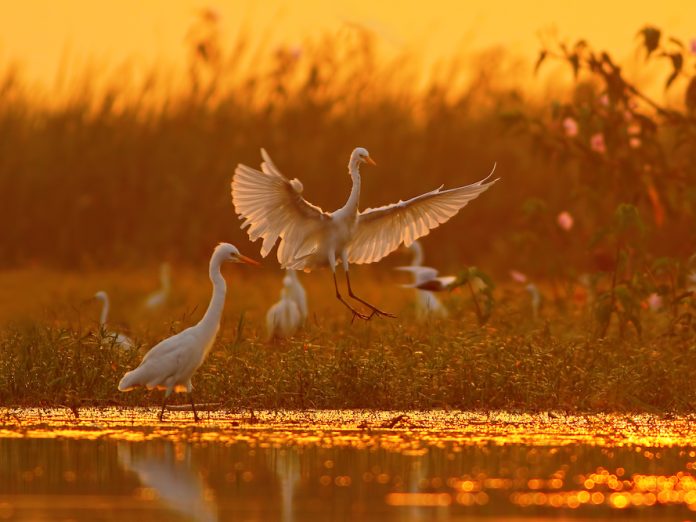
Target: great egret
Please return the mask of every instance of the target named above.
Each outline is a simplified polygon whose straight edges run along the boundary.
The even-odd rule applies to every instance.
[[[180,392],[186,391],[189,396],[195,420],[199,420],[193,400],[191,378],[194,373],[203,362],[213,344],[218,332],[226,294],[226,284],[221,272],[221,266],[224,261],[257,265],[256,261],[240,254],[236,247],[227,243],[221,243],[214,249],[209,266],[209,275],[213,285],[212,296],[208,307],[203,317],[198,324],[160,342],[147,353],[138,367],[124,375],[118,386],[120,391],[128,391],[139,385],[151,389],[155,388],[165,390],[159,419],[162,420],[167,399],[173,391]]]
[[[287,270],[286,275],[283,282],[286,288],[288,288],[289,297],[297,304],[300,314],[302,323],[304,323],[308,316],[308,309],[306,292],[299,279],[296,270]]]
[[[534,283],[530,283],[525,286],[525,290],[529,293],[531,302],[532,315],[534,320],[538,319],[540,309],[542,301],[542,295],[538,287]]]
[[[422,318],[432,316],[447,317],[448,313],[447,310],[433,293],[435,291],[443,291],[452,283],[456,280],[456,276],[448,276],[438,277],[438,271],[434,268],[422,266],[424,256],[422,246],[417,240],[410,245],[410,249],[413,253],[413,258],[410,266],[406,266],[396,267],[397,270],[407,271],[413,273],[414,283],[402,286],[416,289],[416,304],[418,316]]]
[[[292,336],[299,328],[302,322],[302,318],[300,309],[295,300],[291,298],[292,284],[292,279],[286,275],[283,280],[283,287],[281,291],[281,298],[268,311],[266,317],[267,337],[270,342],[275,338],[284,338]]]
[[[110,341],[115,346],[126,349],[130,349],[134,347],[133,341],[128,337],[123,334],[107,330],[107,321],[110,308],[110,301],[108,295],[105,291],[102,290],[95,293],[94,298],[102,302],[102,309],[99,323],[101,328],[104,333],[104,339]]]
[[[404,243],[407,247],[434,228],[447,221],[470,201],[489,188],[497,180],[487,181],[491,176],[471,185],[445,190],[439,188],[408,200],[381,207],[359,211],[361,180],[359,169],[362,164],[376,165],[366,149],[360,147],[353,150],[347,167],[352,180],[352,189],[345,205],[332,213],[326,212],[302,198],[303,184],[297,179],[289,180],[278,170],[264,149],[261,149],[262,161],[260,171],[242,164],[237,166],[231,185],[233,205],[252,241],[263,238],[261,254],[266,257],[280,237],[277,258],[282,268],[308,271],[329,265],[333,275],[336,297],[357,317],[367,320],[376,314],[395,318],[354,294],[350,284],[349,265],[377,262]],[[349,296],[371,309],[370,316],[359,312],[341,296],[336,277],[336,263],[340,260],[343,264]]]
[[[163,263],[160,268],[160,289],[150,294],[145,301],[145,307],[152,310],[160,307],[165,303],[169,295],[171,288],[171,282],[170,267],[168,263]]]

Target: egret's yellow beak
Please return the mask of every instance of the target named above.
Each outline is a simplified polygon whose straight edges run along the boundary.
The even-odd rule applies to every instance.
[[[365,162],[368,164],[375,166],[377,166],[377,163],[369,156],[368,156],[365,158]]]
[[[241,254],[239,254],[238,257],[239,262],[241,262],[247,264],[258,266],[261,264],[253,259],[252,259]]]

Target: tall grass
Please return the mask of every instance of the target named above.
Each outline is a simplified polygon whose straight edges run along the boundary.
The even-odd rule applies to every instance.
[[[95,77],[87,70],[65,99],[46,103],[30,91],[16,68],[6,67],[0,78],[0,190],[3,195],[0,265],[7,267],[33,263],[63,267],[126,266],[164,259],[189,262],[206,258],[212,244],[224,239],[247,246],[229,198],[229,184],[236,163],[259,164],[258,147],[265,146],[286,174],[302,178],[308,199],[328,209],[339,207],[350,188],[345,163],[353,146],[367,146],[381,166],[366,172],[361,206],[375,206],[418,194],[441,184],[453,186],[481,179],[496,161],[502,182],[432,237],[439,247],[428,256],[435,262],[476,263],[507,270],[514,264],[544,276],[549,252],[567,251],[564,263],[588,270],[587,244],[597,229],[608,221],[616,205],[627,200],[651,212],[649,200],[634,190],[636,166],[622,161],[616,169],[597,160],[578,164],[565,144],[559,147],[554,131],[559,113],[580,114],[587,96],[599,96],[600,87],[587,78],[579,85],[576,98],[552,110],[528,101],[512,79],[519,67],[499,52],[453,62],[426,82],[417,76],[409,56],[379,61],[370,35],[356,29],[298,49],[253,52],[243,34],[231,49],[223,49],[216,36],[214,21],[204,19],[192,33],[188,78],[183,86],[170,85],[161,71],[152,69],[140,86],[126,71],[116,78]],[[693,243],[692,218],[694,167],[683,159],[694,155],[693,143],[674,143],[674,127],[668,120],[651,134],[653,142],[663,144],[660,154],[678,153],[678,163],[666,157],[675,177],[654,182],[667,208],[666,222],[650,238],[657,255],[686,256]],[[568,208],[577,216],[575,233],[559,240],[553,217]],[[518,127],[515,114],[539,123],[550,135]],[[540,201],[548,214],[529,212]]]
[[[350,188],[345,165],[353,146],[366,146],[381,166],[366,172],[361,206],[374,206],[409,197],[441,185],[454,186],[481,179],[496,161],[503,181],[448,226],[434,233],[439,248],[430,255],[431,261],[496,265],[505,270],[515,256],[530,269],[558,246],[542,240],[535,253],[517,239],[530,233],[523,203],[530,198],[542,199],[553,214],[570,205],[564,165],[533,146],[534,135],[514,132],[507,115],[519,113],[543,116],[544,108],[531,105],[512,79],[518,67],[499,52],[472,59],[462,57],[425,82],[419,78],[409,56],[379,61],[370,34],[354,29],[301,48],[254,52],[243,34],[231,49],[224,49],[217,38],[214,20],[202,19],[191,33],[188,79],[183,86],[170,85],[161,71],[151,70],[140,85],[125,71],[115,78],[96,77],[87,70],[66,98],[45,103],[29,90],[17,69],[5,68],[0,79],[0,190],[3,195],[0,265],[7,267],[33,263],[63,267],[126,266],[164,259],[189,262],[206,258],[212,244],[224,239],[246,246],[229,197],[229,184],[236,163],[259,164],[258,148],[264,146],[288,175],[302,178],[308,199],[328,209],[339,207]],[[665,226],[660,244],[670,254],[684,254],[683,240],[671,236]],[[600,195],[611,209],[623,199],[622,186]],[[579,237],[570,245],[580,264],[587,237]],[[671,224],[683,225],[683,216],[669,216]],[[580,185],[591,191],[590,177]]]

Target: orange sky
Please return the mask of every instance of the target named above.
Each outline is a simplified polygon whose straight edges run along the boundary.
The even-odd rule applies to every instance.
[[[538,49],[538,32],[555,28],[559,35],[572,39],[586,37],[594,46],[610,49],[617,58],[628,56],[635,50],[635,32],[646,23],[654,24],[687,41],[696,36],[696,3],[683,0],[585,0],[581,1],[541,0],[530,2],[506,0],[466,1],[462,0],[398,1],[249,0],[209,1],[185,0],[24,0],[20,2],[4,2],[0,19],[0,63],[15,59],[22,64],[26,78],[49,87],[53,84],[62,57],[68,57],[68,71],[81,71],[87,62],[116,65],[127,59],[137,66],[148,66],[155,62],[176,67],[184,57],[184,36],[197,11],[204,7],[214,8],[220,15],[222,29],[232,42],[235,33],[243,24],[271,42],[301,43],[303,39],[339,29],[344,23],[357,22],[375,31],[385,52],[418,49],[426,64],[462,51],[500,45],[533,59]]]

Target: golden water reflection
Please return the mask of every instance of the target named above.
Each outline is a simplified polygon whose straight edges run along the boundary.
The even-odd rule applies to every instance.
[[[264,412],[246,413],[210,412],[201,424],[192,424],[189,412],[172,412],[169,422],[159,423],[153,409],[109,409],[79,410],[77,419],[70,410],[7,410],[0,410],[0,519],[29,520],[119,518],[133,520],[375,520],[475,519],[492,517],[553,518],[559,516],[597,519],[642,516],[648,519],[696,519],[696,431],[692,417],[623,416],[613,415],[580,416],[453,412]]]

